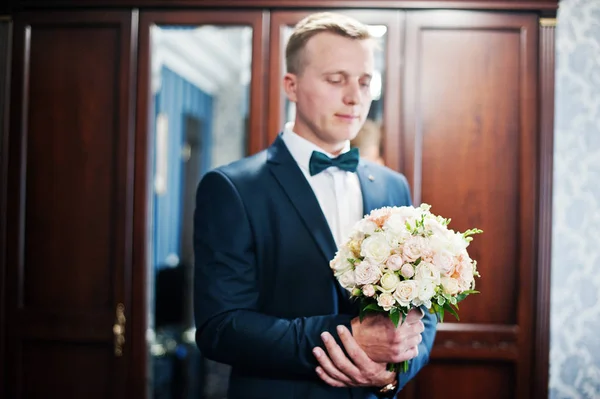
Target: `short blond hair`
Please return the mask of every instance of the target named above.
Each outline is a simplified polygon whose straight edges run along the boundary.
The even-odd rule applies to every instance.
[[[287,72],[295,74],[299,74],[302,70],[304,65],[303,53],[306,45],[310,38],[321,32],[328,32],[352,39],[359,40],[364,40],[373,39],[366,25],[350,17],[340,14],[328,12],[322,12],[320,13],[312,14],[297,23],[286,47],[286,64]]]

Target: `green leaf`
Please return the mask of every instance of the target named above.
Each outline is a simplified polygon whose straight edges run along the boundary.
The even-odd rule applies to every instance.
[[[439,306],[443,306],[446,302],[446,298],[444,296],[440,295],[437,299],[437,303]]]
[[[393,323],[396,328],[397,328],[399,323],[400,317],[400,312],[396,312],[398,311],[394,312],[390,312],[389,317],[390,319]]]
[[[374,303],[371,303],[369,304],[362,309],[365,311],[376,311],[380,312],[385,311],[380,306]]]
[[[480,292],[479,291],[471,290],[466,290],[456,296],[457,303],[460,302],[465,299],[468,295],[472,294],[476,294]]]
[[[433,302],[432,305],[432,309],[436,316],[439,323],[442,323],[444,318],[444,312],[443,307],[439,306],[437,303]]]
[[[444,307],[445,311],[446,310],[454,316],[457,320],[458,321],[460,321],[458,314],[454,308],[449,304],[446,304]]]

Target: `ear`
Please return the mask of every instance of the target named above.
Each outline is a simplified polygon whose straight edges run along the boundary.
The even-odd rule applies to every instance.
[[[290,73],[286,73],[283,78],[283,87],[288,99],[292,102],[297,102],[297,82],[298,78],[297,75]]]

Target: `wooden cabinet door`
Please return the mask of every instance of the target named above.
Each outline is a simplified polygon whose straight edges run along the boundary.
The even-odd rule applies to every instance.
[[[9,398],[71,398],[102,399],[125,398],[129,353],[129,304],[132,225],[133,132],[131,76],[135,62],[132,35],[136,16],[129,11],[41,12],[15,15],[11,113],[9,145],[7,211],[6,282],[7,370],[8,378],[2,384]]]
[[[414,203],[431,203],[433,212],[453,219],[450,228],[462,231],[474,227],[484,229],[483,235],[476,236],[469,250],[481,274],[477,287],[481,294],[467,298],[460,306],[461,322],[455,323],[451,315],[440,326],[430,363],[403,394],[403,398],[532,398],[532,370],[533,336],[536,307],[535,259],[537,196],[539,162],[537,117],[537,19],[535,15],[455,11],[408,11],[406,19],[406,71],[404,79],[403,131],[400,169],[405,171],[412,187]]]

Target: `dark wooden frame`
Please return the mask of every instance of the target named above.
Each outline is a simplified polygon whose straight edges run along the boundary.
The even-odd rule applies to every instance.
[[[3,86],[4,90],[0,95],[4,99],[2,112],[4,112],[3,123],[0,127],[0,326],[4,326],[0,330],[0,359],[6,359],[6,350],[5,346],[6,338],[6,311],[5,307],[6,301],[6,207],[7,194],[8,146],[9,105],[10,91],[11,60],[12,42],[12,21],[9,17],[5,19],[8,24],[6,47],[6,57],[0,70],[6,73],[0,72],[0,79],[4,79]],[[6,380],[6,362],[0,361],[0,380]],[[5,383],[0,390],[0,395],[5,396],[4,389]]]
[[[549,16],[555,16],[558,5],[558,0],[525,0],[521,1],[495,0],[371,0],[367,3],[361,0],[270,0],[175,0],[12,0],[11,9],[61,7],[173,7],[242,8],[327,8],[331,9],[338,8],[384,9],[388,8],[401,9],[437,9],[441,8],[452,9],[513,10],[539,11]]]
[[[532,333],[534,346],[532,363],[534,379],[532,397],[537,398],[548,398],[549,371],[550,297],[552,227],[553,152],[554,115],[555,49],[555,19],[540,21],[539,36],[539,128],[540,132],[539,153],[540,167],[539,171],[537,227],[538,234],[537,243],[536,299],[535,329]]]

